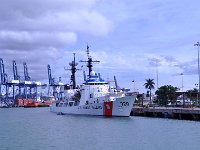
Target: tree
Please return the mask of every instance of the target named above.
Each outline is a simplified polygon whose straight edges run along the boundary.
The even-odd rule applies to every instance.
[[[144,85],[146,89],[149,89],[150,93],[150,105],[151,103],[151,90],[154,89],[154,84],[155,86],[154,79],[146,79],[146,83]]]
[[[194,88],[190,90],[187,90],[187,92],[194,93],[198,93],[198,89],[196,88]]]
[[[172,85],[165,85],[163,86],[162,86],[159,88],[158,89],[155,93],[156,94],[159,101],[161,105],[167,105],[169,99],[170,100],[176,101],[177,97],[178,96],[174,93],[179,90],[179,88],[171,86]]]
[[[190,90],[187,90],[186,95],[188,98],[191,98],[189,99],[194,101],[195,99],[197,102],[198,98],[198,89],[196,88],[194,88]]]

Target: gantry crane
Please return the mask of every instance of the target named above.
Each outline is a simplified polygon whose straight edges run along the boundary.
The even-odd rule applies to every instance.
[[[0,59],[0,73],[1,77],[0,90],[0,99],[1,105],[4,101],[2,92],[3,88],[3,85],[5,87],[6,85],[6,96],[8,92],[7,84],[8,80],[7,75],[5,72],[3,59],[1,57]]]
[[[51,68],[49,64],[47,66],[48,73],[49,85],[48,92],[48,96],[50,96],[50,87],[54,88],[53,89],[53,95],[57,100],[61,100],[62,98],[62,92],[63,94],[62,87],[65,85],[63,85],[61,77],[59,77],[59,81],[58,84],[55,80],[55,78],[53,78],[51,72]]]

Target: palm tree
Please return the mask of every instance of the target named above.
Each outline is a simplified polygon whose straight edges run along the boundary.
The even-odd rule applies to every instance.
[[[151,103],[151,89],[154,89],[154,84],[155,86],[154,79],[146,79],[146,83],[144,85],[146,89],[149,89],[150,93],[150,105]]]

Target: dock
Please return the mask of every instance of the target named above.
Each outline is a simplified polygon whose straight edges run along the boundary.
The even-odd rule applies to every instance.
[[[188,108],[170,107],[143,107],[135,106],[132,108],[131,115],[132,116],[141,116],[152,117],[165,118],[178,119],[189,120],[193,120],[200,121],[200,108]]]

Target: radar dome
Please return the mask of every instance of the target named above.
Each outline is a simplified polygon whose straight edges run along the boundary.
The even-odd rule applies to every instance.
[[[95,71],[91,71],[90,74],[91,76],[95,76]]]

